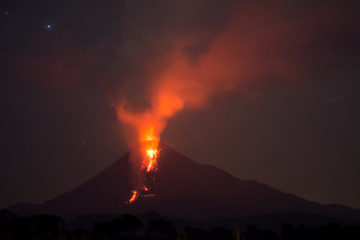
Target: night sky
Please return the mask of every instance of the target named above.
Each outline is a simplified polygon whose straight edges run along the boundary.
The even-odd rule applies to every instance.
[[[284,191],[321,203],[337,203],[360,208],[360,36],[359,1],[209,1],[58,1],[27,1],[3,0],[0,4],[0,131],[0,208],[20,202],[40,203],[72,189],[101,171],[119,158],[129,149],[125,128],[118,119],[114,104],[125,98],[131,111],[140,112],[149,107],[153,83],[159,75],[170,68],[173,59],[169,55],[180,43],[182,56],[195,74],[216,76],[216,81],[184,79],[184,85],[193,81],[206,88],[204,102],[195,105],[191,103],[168,120],[167,125],[161,136],[161,141],[200,163],[214,165],[241,179],[253,179]],[[204,61],[210,61],[215,68],[198,70]],[[221,54],[212,53],[217,49]]]

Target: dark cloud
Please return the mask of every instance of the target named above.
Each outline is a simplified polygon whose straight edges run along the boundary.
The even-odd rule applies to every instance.
[[[216,1],[193,1],[177,3],[170,1],[141,4],[127,1],[122,18],[123,27],[121,31],[122,39],[121,44],[115,44],[112,66],[108,69],[110,77],[105,77],[105,86],[109,87],[112,98],[120,100],[126,99],[129,105],[150,107],[151,101],[150,91],[153,82],[168,68],[172,61],[171,54],[177,46],[182,46],[183,53],[191,65],[206,59],[214,62],[219,57],[217,77],[224,76],[223,82],[230,71],[234,82],[249,86],[254,83],[279,81],[292,82],[312,82],[320,81],[330,75],[335,73],[337,68],[353,71],[356,63],[359,49],[355,44],[359,36],[358,31],[359,22],[356,17],[355,3],[342,4],[336,1],[327,3],[305,1],[301,3],[278,2],[274,3],[233,2],[229,1],[221,5]],[[204,84],[212,84],[211,80],[203,79]],[[222,53],[215,52],[217,47]]]
[[[358,4],[354,2],[341,3],[336,1],[326,3],[305,1],[300,3],[279,1],[270,3],[264,2],[260,3],[231,1],[222,2],[216,1],[162,1],[142,2],[124,1],[110,7],[92,2],[78,13],[82,5],[76,2],[70,9],[67,4],[39,4],[22,6],[24,14],[23,19],[30,18],[29,13],[31,9],[44,9],[42,16],[31,20],[39,26],[38,34],[30,36],[31,41],[25,45],[18,44],[21,50],[21,67],[25,73],[44,82],[57,81],[100,81],[112,102],[127,100],[128,108],[138,110],[149,108],[151,104],[151,84],[170,66],[173,50],[181,44],[184,55],[192,65],[205,59],[222,57],[218,65],[234,65],[231,69],[224,66],[217,74],[226,76],[220,71],[233,71],[232,76],[239,84],[248,86],[259,81],[264,82],[277,80],[294,82],[315,81],[326,78],[327,74],[334,74],[337,69],[341,72],[345,69],[353,70],[356,66],[359,49],[357,45],[359,23],[355,9]],[[41,19],[52,14],[54,19],[65,18],[61,25],[55,24],[56,31],[50,35],[40,26]],[[9,29],[20,20],[6,24],[8,37],[13,35]],[[215,46],[224,51],[223,56],[213,52]],[[96,42],[87,44],[87,37]],[[77,19],[77,15],[83,16]]]

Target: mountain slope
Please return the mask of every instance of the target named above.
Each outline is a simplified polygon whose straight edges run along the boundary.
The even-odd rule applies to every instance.
[[[156,196],[151,198],[140,198],[130,205],[125,203],[131,196],[130,172],[131,166],[128,153],[102,172],[75,189],[59,196],[39,206],[30,208],[23,205],[17,205],[9,208],[16,213],[47,212],[67,218],[88,214],[103,214],[126,213],[140,214],[152,210],[165,215],[194,220],[202,220],[251,216],[284,212],[298,212],[320,214],[353,221],[360,219],[360,210],[338,205],[323,205],[303,199],[291,194],[285,193],[255,181],[244,181],[230,175],[224,171],[212,166],[199,164],[163,144],[160,145],[159,169],[151,186],[151,192]]]

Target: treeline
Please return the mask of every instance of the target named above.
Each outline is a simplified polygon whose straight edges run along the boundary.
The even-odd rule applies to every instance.
[[[290,224],[284,224],[278,234],[271,230],[260,230],[254,225],[249,225],[246,231],[240,232],[236,225],[232,230],[221,226],[208,230],[187,226],[179,231],[172,222],[158,218],[151,219],[146,225],[136,216],[126,214],[107,222],[94,223],[92,231],[80,229],[71,231],[67,230],[63,220],[57,216],[45,215],[37,215],[29,217],[19,217],[0,221],[0,240],[24,240],[28,239],[35,240],[114,240],[112,239],[125,240],[323,240],[360,240],[360,226],[355,225],[347,226],[331,223],[317,227],[308,227],[301,225],[295,227]]]

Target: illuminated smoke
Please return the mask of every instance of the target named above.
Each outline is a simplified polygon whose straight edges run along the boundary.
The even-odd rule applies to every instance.
[[[325,8],[311,8],[309,3],[303,5],[303,9],[298,9],[298,5],[285,2],[254,4],[249,2],[225,1],[164,1],[147,3],[141,6],[133,1],[128,1],[123,18],[124,22],[122,32],[126,40],[119,46],[117,59],[110,68],[112,73],[104,83],[113,107],[116,109],[118,118],[125,126],[130,146],[139,146],[139,152],[132,155],[134,178],[132,183],[135,189],[132,198],[139,198],[139,192],[144,190],[143,172],[155,171],[158,157],[161,152],[158,148],[161,135],[169,119],[184,109],[195,109],[207,106],[213,96],[229,91],[238,91],[253,96],[258,94],[250,86],[256,83],[262,83],[278,81],[294,82],[305,81],[309,68],[299,65],[297,60],[302,48],[311,42],[315,35],[321,38],[326,36],[326,29],[321,33],[314,33],[323,23],[330,25],[336,19],[336,10],[331,3]],[[323,18],[317,18],[320,12]],[[307,11],[306,16],[300,12]],[[298,49],[290,52],[289,49]]]

